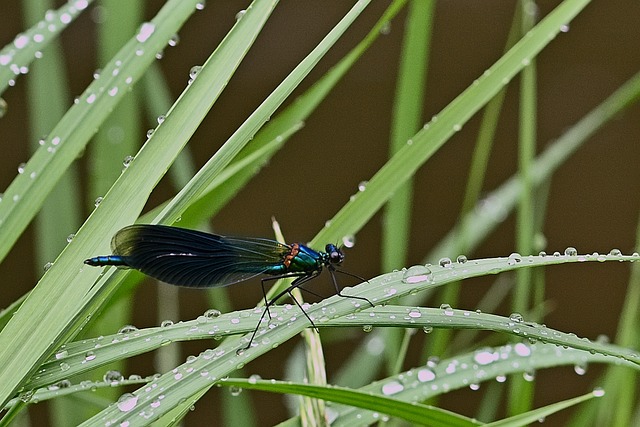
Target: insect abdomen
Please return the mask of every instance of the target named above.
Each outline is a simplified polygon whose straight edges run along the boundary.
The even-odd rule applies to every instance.
[[[128,265],[121,256],[117,255],[109,255],[107,256],[99,256],[87,259],[84,262],[85,264],[93,266],[106,266],[110,265],[121,266],[128,266]]]

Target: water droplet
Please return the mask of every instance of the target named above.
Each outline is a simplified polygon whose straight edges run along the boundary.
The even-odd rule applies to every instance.
[[[600,387],[597,387],[593,389],[593,392],[592,392],[595,397],[601,397],[605,395],[605,391],[604,389]]]
[[[609,255],[611,256],[618,257],[622,255],[621,251],[619,249],[615,248],[609,251]]]
[[[53,263],[51,262],[47,262],[43,267],[43,268],[45,272],[49,270],[53,265]]]
[[[143,43],[147,41],[149,37],[153,34],[155,30],[155,26],[154,24],[149,22],[144,22],[141,26],[136,38],[138,42]]]
[[[91,361],[97,358],[96,354],[92,351],[87,351],[89,352],[85,353],[85,361]]]
[[[118,90],[119,90],[117,86],[115,86],[111,88],[106,92],[111,96],[115,96],[118,92]]]
[[[421,265],[416,265],[409,268],[403,273],[403,277],[402,279],[403,283],[411,284],[420,283],[426,281],[433,281],[431,270],[425,266]]]
[[[240,387],[236,386],[230,386],[229,389],[231,396],[235,397],[239,396],[242,392],[244,390]]]
[[[155,129],[148,129],[146,133],[146,135],[147,139],[151,138],[152,134],[153,135],[155,131]]]
[[[477,350],[474,354],[474,360],[477,364],[482,365],[487,365],[499,360],[500,356],[499,353],[490,348],[481,349]]]
[[[103,201],[103,197],[99,197],[95,199],[94,203],[95,207],[98,207],[101,203]]]
[[[363,324],[362,329],[365,333],[368,333],[372,331],[373,330],[373,326],[371,325],[364,325]]]
[[[123,163],[124,168],[128,168],[133,160],[134,160],[134,157],[130,155],[129,155],[124,158]]]
[[[523,316],[519,313],[515,312],[510,314],[509,318],[512,322],[519,323],[523,322],[524,321]]]
[[[103,381],[110,384],[113,383],[117,383],[123,380],[124,378],[122,374],[119,371],[115,370],[108,370],[103,376]]]
[[[436,377],[435,373],[431,369],[425,368],[421,368],[417,373],[417,377],[420,382],[428,382],[433,381]]]
[[[358,185],[358,191],[362,192],[365,191],[368,184],[368,181],[364,180],[366,181],[361,181]]]
[[[519,253],[515,252],[513,253],[511,253],[508,258],[508,265],[513,265],[522,261],[522,257]]]
[[[235,20],[238,21],[243,17],[246,12],[246,10],[240,10],[235,16]]]
[[[468,260],[466,256],[464,255],[459,255],[456,259],[457,263],[462,264],[466,263]]]
[[[527,357],[531,355],[531,348],[525,344],[523,343],[516,343],[514,346],[514,350],[517,355],[523,357]]]
[[[347,248],[351,248],[354,247],[355,243],[355,236],[350,234],[348,235],[343,236],[342,240],[343,246]]]
[[[215,309],[209,309],[203,313],[206,318],[215,318],[220,316],[221,314],[221,312],[219,310]]]
[[[18,167],[18,172],[19,174],[23,174],[25,170],[26,166],[26,163],[21,163]]]
[[[30,402],[36,390],[34,389],[19,394],[19,398],[22,402],[26,403]]]
[[[419,308],[412,308],[409,312],[408,314],[410,318],[419,318],[423,315],[422,314]]]
[[[533,372],[524,372],[523,375],[524,380],[528,382],[531,382],[535,380],[535,373]]]
[[[157,118],[157,122],[158,124],[162,124],[165,121],[166,117],[165,115],[159,115]]]
[[[138,328],[133,325],[125,325],[118,330],[118,334],[126,334],[138,331]]]
[[[93,74],[94,79],[99,79],[102,72],[102,70],[100,69],[96,69]]]
[[[390,381],[382,386],[382,394],[389,396],[394,395],[403,391],[404,387],[400,382],[396,381]]]
[[[450,305],[445,303],[440,305],[440,309],[443,310],[443,314],[447,316],[452,316],[454,315],[454,311]]]
[[[423,326],[423,328],[422,329],[425,334],[429,334],[433,332],[434,328],[431,326]]]
[[[459,124],[454,124],[452,128],[454,132],[457,132],[461,130],[462,126]]]
[[[392,26],[390,21],[387,21],[381,26],[379,31],[381,35],[387,35],[391,32]]]
[[[74,239],[75,235],[76,234],[72,233],[68,235],[66,239],[67,243],[72,243],[70,242]]]
[[[201,1],[197,3],[196,4],[196,10],[203,10],[205,8],[206,4],[206,2],[205,1]]]
[[[439,265],[442,267],[451,267],[451,259],[447,257],[444,257],[439,260]]]
[[[577,255],[577,251],[576,248],[572,247],[567,247],[564,251],[565,256],[575,256]]]
[[[480,385],[476,383],[473,383],[469,385],[469,388],[474,391],[475,391],[479,390],[480,386]]]
[[[177,34],[175,34],[169,39],[168,44],[169,46],[174,47],[179,43],[180,39],[179,35]]]
[[[122,412],[128,412],[134,409],[139,398],[131,393],[125,393],[118,399],[117,404],[118,409]]]
[[[244,354],[245,350],[244,348],[241,348],[236,350],[236,355],[238,356],[242,356]]]
[[[564,33],[566,33],[570,30],[570,26],[568,24],[564,24],[560,26],[560,31]]]
[[[585,364],[577,364],[575,365],[574,366],[574,372],[578,375],[585,375],[585,374],[587,370],[587,365]]]
[[[14,39],[14,44],[17,49],[21,49],[25,47],[28,43],[29,42],[29,38],[27,35],[21,34]]]
[[[261,376],[257,374],[253,374],[248,378],[248,382],[251,384],[256,384],[258,380],[261,380]]]
[[[66,379],[65,379],[49,386],[48,385],[48,389],[52,391],[71,387],[72,384],[70,380]]]
[[[194,80],[198,75],[202,68],[203,67],[198,65],[192,67],[189,72],[189,76],[190,80]]]
[[[63,362],[59,364],[60,369],[64,372],[69,370],[70,369],[70,365],[68,363],[64,362]]]
[[[542,257],[546,257],[547,255],[548,254],[544,251],[540,251],[538,255],[538,256]]]
[[[171,320],[163,320],[160,325],[162,327],[169,327],[173,325],[175,323]]]

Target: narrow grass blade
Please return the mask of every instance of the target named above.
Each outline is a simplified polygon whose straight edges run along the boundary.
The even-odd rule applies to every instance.
[[[227,379],[220,382],[221,385],[236,386],[251,389],[282,393],[298,394],[359,407],[375,411],[380,414],[396,417],[420,425],[450,427],[461,426],[476,426],[482,424],[473,420],[442,409],[416,403],[409,403],[391,398],[336,386],[326,387],[296,383],[289,383],[280,381]]]
[[[14,86],[19,75],[27,73],[32,62],[40,56],[39,52],[52,41],[91,4],[93,0],[76,0],[69,2],[56,10],[50,10],[45,14],[45,18],[25,32],[18,35],[12,43],[0,50],[0,94],[4,92],[8,86]]]
[[[165,122],[158,128],[153,137],[141,150],[129,167],[119,178],[102,202],[55,263],[0,334],[0,375],[4,379],[0,386],[0,400],[5,401],[18,391],[20,384],[27,380],[43,359],[76,331],[71,327],[81,312],[83,319],[93,314],[82,312],[88,302],[86,295],[101,289],[92,287],[101,270],[83,267],[83,258],[107,250],[109,243],[94,236],[110,236],[125,225],[134,222],[145,204],[147,197],[208,111],[262,27],[273,7],[272,3],[262,2],[237,23],[204,67],[201,74],[176,102]],[[195,8],[195,2],[174,0],[167,3],[155,18],[156,34],[165,42],[176,32],[157,33],[161,27],[166,31],[174,27],[165,24],[166,19],[175,25],[185,19]],[[128,55],[137,56],[135,52],[140,42],[136,41]],[[6,222],[0,230],[7,229]]]
[[[421,165],[426,161],[481,108],[560,32],[561,27],[569,22],[588,4],[590,0],[566,0],[547,16],[543,20],[479,78],[408,141],[406,146],[398,151],[369,181],[365,190],[361,191],[335,215],[310,243],[312,245],[330,241],[340,241],[345,236],[355,234],[380,208],[398,188],[410,178]]]

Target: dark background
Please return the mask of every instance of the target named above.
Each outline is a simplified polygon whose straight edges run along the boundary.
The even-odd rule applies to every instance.
[[[381,36],[276,157],[211,223],[222,234],[271,236],[270,216],[278,218],[289,241],[308,241],[356,191],[359,182],[369,179],[387,159],[389,126],[405,13],[398,15],[386,36]],[[574,245],[580,253],[607,252],[616,246],[626,253],[633,252],[639,203],[640,109],[636,105],[602,129],[557,172],[552,181],[544,230],[548,253]],[[638,71],[640,60],[640,4],[634,1],[620,2],[595,1],[571,23],[569,32],[560,34],[538,57],[538,150],[560,135]],[[292,69],[352,6],[352,2],[317,1],[282,1],[215,106],[189,144],[200,167]],[[424,112],[425,121],[442,109],[501,56],[516,2],[485,0],[480,2],[441,1],[437,4]],[[628,264],[583,264],[553,267],[547,270],[547,297],[553,310],[545,319],[547,326],[592,338],[605,333],[613,339],[630,269]],[[421,262],[428,250],[446,234],[458,217],[469,163],[480,119],[474,116],[416,175],[409,265]],[[167,50],[160,63],[175,97],[185,88],[191,66],[202,64],[234,23],[236,13],[249,3],[229,0],[222,2],[209,1],[205,10],[194,14],[180,33],[180,44]],[[0,193],[16,175],[18,164],[29,159],[25,83],[29,76],[22,77],[2,95],[10,107],[0,122]],[[489,192],[517,170],[518,78],[509,86],[484,189]],[[91,12],[83,14],[62,36],[73,94],[81,94],[96,68],[95,25]],[[34,238],[30,228],[0,266],[0,306],[4,307],[32,287],[42,272],[33,263]],[[570,367],[538,373],[536,407],[588,391],[599,368],[593,367],[581,378]],[[357,234],[357,245],[347,253],[347,269],[367,277],[379,275],[380,215],[376,216]],[[306,79],[298,94],[319,78],[367,33],[389,2],[376,0]],[[504,256],[514,251],[512,215],[471,257]],[[265,378],[282,378],[282,365],[293,345],[288,344],[247,366],[246,373],[259,373]],[[5,45],[24,29],[19,1],[9,1],[0,15],[0,45]],[[261,414],[260,425],[270,425],[286,418],[279,396],[255,393],[254,402]],[[197,410],[186,418],[194,425],[208,425],[220,415],[215,389],[196,406]],[[461,391],[446,396],[443,406],[472,416],[481,392]],[[190,320],[208,308],[201,293],[181,290],[182,318]],[[463,283],[460,308],[473,308],[493,278]],[[251,307],[261,294],[254,283],[230,289],[235,308]],[[155,313],[139,303],[134,322],[139,327],[155,325]],[[328,351],[328,369],[337,366],[352,349],[344,346]],[[166,183],[151,196],[150,207],[174,194]],[[150,374],[154,371],[136,359],[130,373]],[[560,2],[540,1],[540,16],[544,16]],[[143,143],[145,131],[154,123],[141,123],[139,134],[129,136]],[[147,18],[151,18],[163,3],[149,0]],[[200,352],[207,343],[188,345],[184,355]],[[563,416],[548,417],[545,425],[558,425]],[[139,291],[153,297],[154,287],[148,284]],[[353,330],[354,346],[363,333]],[[96,195],[86,196],[87,211]],[[114,159],[114,168],[121,168],[121,159]],[[507,305],[499,314],[509,314]]]

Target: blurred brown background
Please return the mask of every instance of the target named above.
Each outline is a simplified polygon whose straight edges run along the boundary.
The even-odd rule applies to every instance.
[[[359,182],[369,179],[387,158],[390,116],[405,13],[395,19],[388,34],[381,36],[281,152],[212,222],[215,230],[225,234],[271,236],[270,217],[275,215],[289,240],[308,241],[356,190]],[[582,253],[620,248],[625,253],[633,251],[640,195],[640,108],[636,105],[599,132],[559,170],[552,182],[545,229],[548,253],[573,245]],[[540,150],[618,88],[640,68],[640,3],[594,1],[538,57],[538,146]],[[200,167],[289,72],[351,7],[353,2],[317,1],[282,1],[223,94],[189,144]],[[438,112],[501,56],[516,2],[489,0],[478,2],[442,0],[437,3],[424,120]],[[544,319],[547,326],[593,338],[603,333],[613,337],[626,287],[630,265],[600,264],[553,267],[547,271],[548,298],[555,309]],[[447,232],[457,219],[479,121],[476,116],[416,174],[409,265],[421,262],[428,250]],[[203,63],[235,21],[235,14],[249,3],[229,0],[222,2],[209,1],[205,10],[194,14],[181,32],[178,46],[167,49],[160,63],[175,97],[185,88],[190,67]],[[29,144],[34,137],[27,134],[25,102],[27,74],[2,95],[10,107],[0,122],[0,193],[17,174],[17,165],[29,159]],[[94,12],[88,11],[62,35],[73,94],[81,94],[100,64],[96,64]],[[489,192],[517,170],[518,78],[509,87],[485,188]],[[42,272],[31,257],[35,243],[29,229],[0,267],[0,307],[4,307],[32,287]],[[594,366],[581,378],[569,368],[537,373],[537,407],[587,391],[600,368]],[[347,270],[368,277],[379,274],[380,218],[378,214],[357,236],[357,245],[347,253]],[[389,2],[375,1],[306,80],[298,94],[330,68],[365,35]],[[470,257],[504,256],[514,251],[512,216]],[[0,16],[0,46],[11,42],[24,28],[19,1],[9,0]],[[288,344],[248,366],[245,371],[269,378],[282,378],[282,364],[292,346]],[[270,425],[286,418],[280,396],[254,393],[254,403],[261,412],[261,425]],[[191,425],[212,425],[220,413],[213,389],[187,418]],[[480,392],[458,391],[445,398],[442,405],[472,416]],[[181,290],[182,318],[190,320],[208,308],[198,292]],[[257,286],[246,283],[231,290],[235,308],[247,308],[261,296]],[[463,284],[461,308],[473,308],[492,278]],[[146,306],[138,308],[134,323],[140,327],[156,325],[155,313]],[[165,184],[152,196],[150,207],[172,195],[171,186]],[[329,370],[350,352],[349,347],[329,352]],[[135,361],[130,373],[151,374],[154,369]],[[540,1],[540,16],[544,16],[560,2]],[[143,143],[145,130],[156,124],[144,122],[138,134],[127,136]],[[148,1],[148,19],[164,2]],[[200,352],[206,342],[186,347],[185,355]],[[563,415],[548,418],[546,425],[560,425]],[[139,291],[154,296],[154,287],[148,284]],[[87,195],[87,213],[97,195]],[[121,159],[114,159],[114,168],[121,168]],[[361,331],[353,331],[354,340],[361,337]]]

